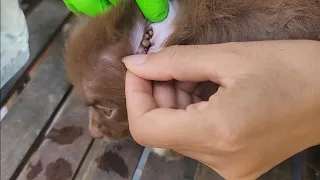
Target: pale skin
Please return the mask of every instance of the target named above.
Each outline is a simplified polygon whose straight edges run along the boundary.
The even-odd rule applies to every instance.
[[[126,80],[126,96],[130,129],[133,138],[141,145],[164,148],[173,149],[182,154],[200,161],[213,169],[226,179],[231,180],[247,180],[255,179],[279,163],[306,148],[320,144],[320,41],[289,40],[287,41],[272,41],[237,43],[229,43],[214,45],[174,46],[166,48],[159,52],[146,55],[135,55],[126,57],[123,61],[128,69]],[[212,81],[220,85],[218,92],[210,97],[209,101],[201,101],[197,96],[195,88],[196,82],[207,81]],[[173,89],[169,81],[174,79],[180,81]],[[151,80],[164,81],[159,83],[152,87]]]

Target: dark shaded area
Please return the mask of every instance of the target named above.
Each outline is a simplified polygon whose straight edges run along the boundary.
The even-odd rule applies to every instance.
[[[107,151],[101,156],[96,159],[97,165],[98,163],[98,168],[102,169],[100,170],[108,171],[106,172],[112,171],[118,174],[122,177],[124,178],[128,178],[129,174],[128,166],[127,166],[122,158],[117,154],[111,151]]]
[[[275,179],[288,180],[292,180],[294,179],[293,174],[293,167],[292,158],[290,158],[282,162],[268,171],[258,178],[258,180],[270,180]]]
[[[47,178],[45,179],[50,180],[66,180],[72,177],[72,167],[71,163],[62,158],[60,158],[56,160],[57,161],[51,163],[47,166],[45,174]]]
[[[195,95],[199,96],[202,100],[206,101],[209,100],[210,96],[214,94],[218,91],[219,85],[210,81],[206,81],[199,83],[196,88],[195,93]]]
[[[27,14],[28,16],[28,12],[29,14],[31,10],[32,11],[33,8],[43,0],[19,0],[19,4],[21,9],[22,9],[26,16]]]
[[[320,146],[318,145],[305,150],[291,157],[273,168],[260,177],[259,180],[279,179],[284,180],[320,180]]]
[[[320,180],[320,145],[312,147],[307,150],[307,157],[308,163],[306,168],[305,179],[310,180]]]
[[[29,170],[26,176],[27,180],[31,180],[37,177],[39,174],[43,169],[41,160],[39,160],[36,165],[29,164],[28,166]]]
[[[83,135],[83,131],[82,127],[68,126],[69,127],[64,127],[60,129],[57,129],[53,128],[48,135],[47,138],[53,140],[51,141],[57,143],[61,145],[69,144],[73,143],[76,139]]]
[[[195,160],[190,158],[185,157],[183,160],[185,164],[184,169],[183,180],[193,180],[196,173],[198,163],[199,162]]]
[[[310,148],[294,155],[286,160],[280,163],[259,177],[257,180],[320,180],[320,145]],[[225,180],[220,175],[206,166],[200,168],[200,172],[198,169],[197,179],[201,179],[207,180],[205,179]]]

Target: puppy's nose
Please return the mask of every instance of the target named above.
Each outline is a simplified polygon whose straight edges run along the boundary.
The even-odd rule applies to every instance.
[[[94,118],[95,113],[94,109],[91,107],[89,110],[89,129],[90,133],[93,138],[101,138],[103,135],[95,123],[94,120],[95,116]]]
[[[89,126],[89,129],[92,137],[95,138],[101,138],[102,136],[102,134],[97,127],[91,126]]]
[[[91,134],[92,137],[95,138],[101,138],[103,135],[100,131],[92,122],[92,120],[89,120],[89,130]]]

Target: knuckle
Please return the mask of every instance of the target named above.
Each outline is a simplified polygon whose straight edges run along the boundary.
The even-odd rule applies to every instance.
[[[170,59],[172,63],[174,63],[182,58],[179,58],[180,50],[182,46],[180,45],[172,45],[165,49],[165,53],[168,55],[168,59]]]
[[[175,74],[177,70],[177,67],[179,67],[179,65],[182,59],[181,58],[181,46],[179,45],[171,45],[173,46],[169,46],[156,53],[152,53],[148,55],[150,60],[153,59],[157,59],[157,61],[161,62],[160,64],[167,69],[165,71],[169,73],[171,77],[172,76],[175,76],[172,74]]]
[[[171,72],[172,76],[177,77],[178,77],[182,74],[183,70],[182,66],[184,63],[186,59],[185,58],[185,54],[184,49],[183,51],[184,46],[178,45],[174,45],[169,48],[169,51],[171,52],[168,53],[169,55],[171,67]]]
[[[207,109],[210,108],[208,103],[204,102],[203,102],[196,104],[187,106],[187,109],[197,122],[200,127],[207,127],[205,131],[211,136],[215,137],[216,141],[214,144],[215,148],[220,151],[226,153],[232,153],[237,152],[241,149],[243,148],[243,144],[244,136],[242,132],[241,134],[241,129],[236,128],[226,124],[219,123],[217,124],[212,121],[212,117],[215,117],[210,113],[206,113]],[[216,116],[217,119],[222,119],[226,121],[228,121],[225,119],[220,117],[220,118]]]

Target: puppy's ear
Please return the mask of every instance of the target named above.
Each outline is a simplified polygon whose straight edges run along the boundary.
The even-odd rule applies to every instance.
[[[98,121],[94,118],[97,118],[96,113],[94,108],[90,107],[89,110],[89,130],[91,134],[92,137],[95,138],[101,138],[103,135],[100,131],[96,122]]]

